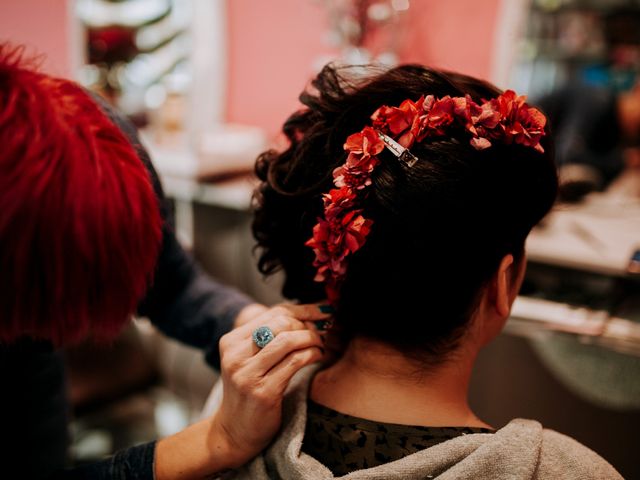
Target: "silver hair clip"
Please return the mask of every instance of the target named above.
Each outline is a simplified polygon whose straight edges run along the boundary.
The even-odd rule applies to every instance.
[[[378,131],[379,138],[383,141],[387,149],[395,156],[401,161],[405,163],[408,167],[412,167],[419,159],[409,151],[409,150],[398,143],[390,137]]]

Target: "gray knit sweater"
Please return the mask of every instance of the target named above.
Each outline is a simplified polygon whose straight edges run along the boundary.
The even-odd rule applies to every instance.
[[[353,480],[419,480],[429,479],[448,480],[478,479],[507,480],[551,479],[555,480],[622,479],[621,475],[599,455],[572,439],[554,431],[545,429],[535,420],[515,419],[493,434],[472,434],[458,437],[410,455],[399,460],[372,468],[355,471],[345,476],[335,478],[330,470],[312,457],[301,451],[305,429],[308,388],[316,368],[305,368],[293,380],[285,399],[282,431],[268,449],[242,468],[224,477],[239,480],[265,480],[269,479],[298,480],[312,479],[319,480],[338,478]]]

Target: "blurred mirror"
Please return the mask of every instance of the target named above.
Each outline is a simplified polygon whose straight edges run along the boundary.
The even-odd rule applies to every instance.
[[[172,101],[172,97],[184,95],[188,89],[192,76],[189,66],[189,55],[192,38],[191,34],[192,2],[183,0],[128,0],[120,1],[98,0],[78,0],[76,9],[77,14],[86,30],[87,63],[82,69],[81,80],[86,86],[107,98],[121,110],[141,124],[147,123],[146,113],[150,110]]]

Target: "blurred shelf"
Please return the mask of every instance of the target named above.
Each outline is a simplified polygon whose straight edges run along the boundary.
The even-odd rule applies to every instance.
[[[571,206],[561,205],[557,206],[541,225],[533,230],[527,241],[527,251],[529,261],[618,277],[627,277],[640,279],[640,275],[630,275],[627,270],[633,254],[640,246],[640,200],[621,199],[600,194],[592,194],[583,203]]]
[[[584,344],[598,346],[618,353],[640,357],[640,324],[629,319],[610,316],[607,311],[588,309],[541,299],[519,296],[513,306],[511,316],[505,328],[505,333],[526,338],[539,338],[544,335],[553,334],[571,335]]]
[[[235,179],[212,183],[205,183],[196,179],[181,177],[168,174],[161,174],[162,183],[167,196],[178,200],[222,207],[239,211],[249,211],[255,182],[251,177],[247,176]]]
[[[232,167],[228,160],[220,160],[220,168],[210,164],[204,167],[199,163],[198,158],[190,149],[179,142],[174,146],[169,147],[160,145],[151,141],[149,133],[141,131],[141,138],[142,142],[148,150],[154,165],[160,177],[166,196],[183,202],[198,203],[241,211],[246,211],[250,209],[253,192],[257,182],[245,162],[236,169]]]

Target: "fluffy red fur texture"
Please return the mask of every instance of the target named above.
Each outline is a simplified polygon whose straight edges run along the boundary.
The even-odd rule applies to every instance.
[[[113,338],[129,319],[152,279],[161,241],[161,219],[158,202],[145,167],[126,137],[106,116],[81,87],[71,81],[50,77],[38,72],[22,58],[21,49],[0,43],[0,343],[10,343],[23,336],[52,341],[56,346],[74,343],[89,336],[104,340]]]

